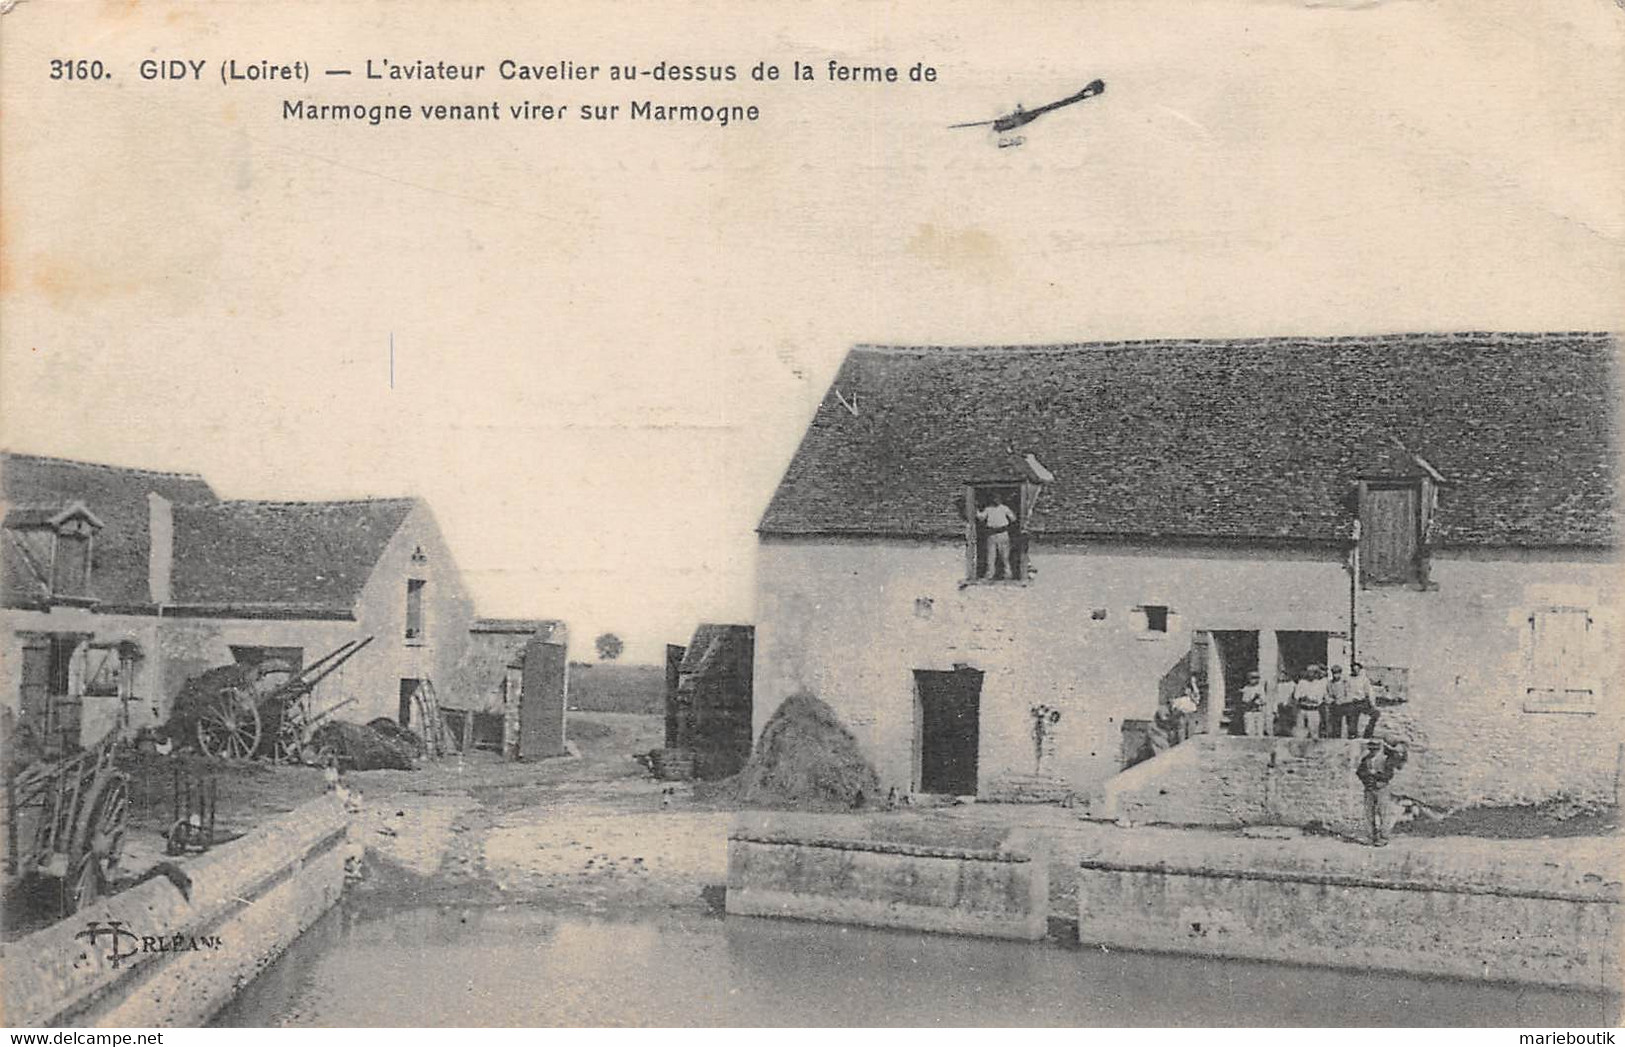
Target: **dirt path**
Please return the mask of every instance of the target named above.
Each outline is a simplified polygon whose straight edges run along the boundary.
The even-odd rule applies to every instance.
[[[693,800],[691,787],[655,781],[631,755],[659,746],[662,727],[659,717],[634,714],[572,713],[575,757],[524,764],[504,763],[487,754],[426,765],[415,772],[360,772],[346,778],[363,796],[362,828],[369,851],[368,874],[360,890],[366,901],[380,905],[473,904],[545,901],[549,907],[592,912],[709,911],[706,888],[723,884],[726,876],[726,836],[732,813]]]

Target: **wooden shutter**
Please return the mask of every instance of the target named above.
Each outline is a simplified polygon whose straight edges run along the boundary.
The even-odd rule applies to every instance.
[[[56,538],[52,583],[53,594],[61,596],[84,596],[87,590],[86,582],[88,577],[90,539],[88,535],[61,533]]]
[[[1527,691],[1529,697],[1543,703],[1558,704],[1589,703],[1595,689],[1590,677],[1590,646],[1592,622],[1588,610],[1571,607],[1552,607],[1539,610],[1529,618],[1532,632],[1530,674]]]
[[[1415,580],[1418,544],[1418,492],[1413,486],[1381,487],[1365,487],[1361,500],[1361,555],[1363,580],[1367,583],[1401,583]]]
[[[966,579],[975,580],[978,576],[978,548],[976,490],[973,485],[966,484],[963,497],[964,501],[966,561]]]
[[[1013,549],[1014,561],[1011,574],[1018,579],[1025,579],[1028,575],[1031,524],[1039,495],[1042,489],[1037,483],[1023,482],[1020,486],[1018,528]]]

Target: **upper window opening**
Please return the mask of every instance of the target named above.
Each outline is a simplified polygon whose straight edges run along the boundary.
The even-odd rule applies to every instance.
[[[1169,608],[1165,606],[1158,606],[1148,605],[1143,608],[1147,632],[1168,633],[1169,615]]]
[[[1018,581],[1026,578],[1027,568],[1022,513],[1022,488],[1020,484],[972,484],[967,491],[967,539],[970,546],[967,555],[970,579],[974,581]]]
[[[406,598],[406,614],[405,637],[408,641],[422,642],[424,635],[423,597],[425,581],[421,579],[409,579],[407,583]]]

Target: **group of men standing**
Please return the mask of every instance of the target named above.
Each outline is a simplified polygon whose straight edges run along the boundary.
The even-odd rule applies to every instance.
[[[1332,665],[1329,677],[1325,667],[1313,663],[1296,676],[1283,667],[1273,685],[1262,684],[1258,671],[1250,672],[1239,698],[1243,733],[1249,736],[1281,735],[1302,738],[1361,738],[1373,739],[1380,713],[1376,706],[1373,688],[1360,663],[1354,662],[1345,677],[1342,665]]]

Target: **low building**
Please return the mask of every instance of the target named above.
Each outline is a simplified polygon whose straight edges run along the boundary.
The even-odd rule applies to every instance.
[[[276,660],[298,670],[347,642],[370,637],[371,641],[320,685],[316,707],[354,698],[343,717],[361,721],[385,715],[406,724],[417,719],[412,696],[421,681],[451,681],[469,643],[473,604],[427,503],[415,498],[285,502],[220,500],[202,477],[7,453],[0,457],[0,497],[5,502],[0,659],[3,692],[20,724],[36,734],[89,743],[115,727],[129,732],[166,721],[173,698],[188,678],[216,665]]]
[[[1124,768],[1124,736],[1193,684],[1202,704],[1197,729],[1222,736],[1245,675],[1361,661],[1383,686],[1383,729],[1412,741],[1412,791],[1441,806],[1530,803],[1561,796],[1613,800],[1625,733],[1618,685],[1605,670],[1620,663],[1617,537],[1617,341],[1604,333],[1415,335],[968,348],[859,347],[849,352],[759,524],[755,677],[757,731],[783,698],[805,688],[830,704],[856,733],[888,787],[999,796],[1009,781],[1039,776],[1091,791]]]

